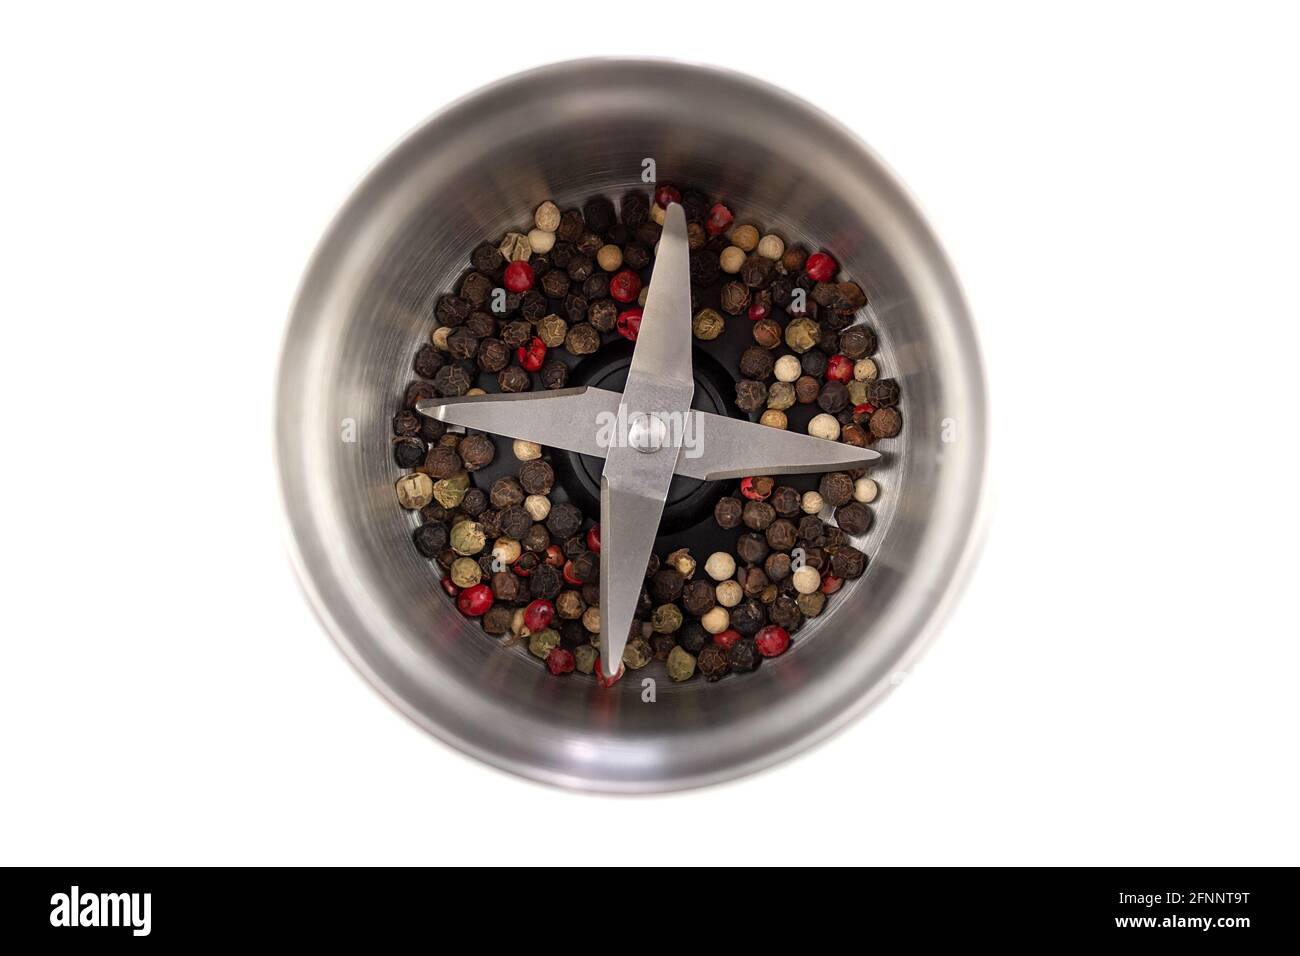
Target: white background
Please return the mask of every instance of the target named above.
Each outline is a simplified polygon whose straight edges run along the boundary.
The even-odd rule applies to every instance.
[[[284,557],[271,463],[271,386],[281,331],[297,281],[324,226],[361,176],[401,136],[444,103],[514,69],[583,54],[655,54],[730,65],[783,85],[851,125],[900,173],[930,215],[966,286],[981,332],[993,391],[995,512],[983,560],[959,609],[913,677],[868,718],[812,753],[752,779],[689,795],[615,801],[629,828],[616,857],[668,861],[930,863],[1298,863],[1295,430],[1300,206],[1296,22],[1261,5],[973,4],[484,4],[275,5],[7,7],[0,23],[0,264],[4,419],[0,719],[0,863],[295,863],[608,862],[590,823],[607,801],[521,783],[450,751],[395,714],[345,663],[308,612]],[[742,818],[720,846],[705,815]]]

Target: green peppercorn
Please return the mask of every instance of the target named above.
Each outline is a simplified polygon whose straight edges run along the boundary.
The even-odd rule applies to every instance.
[[[573,650],[575,661],[575,667],[581,674],[593,674],[595,663],[598,652],[597,648],[588,644],[580,645]]]
[[[671,680],[678,682],[687,680],[694,675],[696,667],[696,658],[681,646],[675,646],[668,655],[666,663],[668,673]]]
[[[719,337],[725,328],[725,319],[716,309],[706,308],[699,311],[695,316],[692,325],[693,333],[697,339],[708,341],[713,340]]]
[[[554,648],[559,646],[561,642],[561,635],[556,629],[546,628],[530,636],[528,647],[530,653],[539,658],[544,660]]]
[[[468,475],[464,472],[460,472],[452,477],[443,479],[433,484],[433,497],[443,508],[452,509],[459,507],[469,486]]]
[[[477,561],[469,557],[462,557],[456,559],[452,564],[450,571],[450,576],[454,584],[461,588],[467,588],[478,584],[482,576],[482,571]],[[451,535],[455,538],[455,528]],[[467,523],[463,522],[459,527]]]
[[[801,354],[807,352],[816,346],[820,338],[821,331],[816,321],[806,317],[799,317],[790,322],[785,331],[786,344],[795,352]]]
[[[451,530],[450,539],[451,549],[458,554],[467,556],[479,554],[486,546],[486,538],[483,527],[478,521],[464,520],[455,525]]]
[[[683,616],[679,607],[674,604],[664,604],[655,608],[651,621],[654,631],[660,634],[667,634],[675,632],[682,626]]]
[[[649,664],[654,658],[654,652],[650,643],[644,637],[634,637],[626,644],[623,655],[623,662],[629,669],[637,670]]]
[[[404,508],[411,510],[418,510],[430,503],[434,496],[435,483],[427,475],[418,472],[405,475],[396,482],[395,488],[399,503]]]

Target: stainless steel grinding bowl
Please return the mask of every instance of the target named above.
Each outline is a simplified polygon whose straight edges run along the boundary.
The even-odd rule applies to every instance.
[[[677,63],[640,60],[586,60],[559,64],[511,77],[454,104],[416,130],[370,173],[334,221],[308,268],[286,335],[278,384],[277,459],[294,561],[313,606],[348,659],[401,711],[442,740],[497,767],[546,782],[585,789],[630,792],[678,789],[728,779],[779,761],[829,735],[882,697],[907,672],[956,595],[976,552],[986,449],[986,403],[976,339],[956,279],[930,230],[898,182],[854,136],[806,103],[741,75]],[[616,197],[639,182],[644,158],[655,159],[659,181],[688,184],[727,199],[737,216],[813,249],[827,248],[870,295],[871,322],[883,340],[877,362],[902,385],[904,433],[877,446],[885,455],[873,472],[883,488],[865,544],[870,567],[799,632],[792,650],[748,675],[673,685],[659,672],[654,702],[644,702],[639,671],[606,691],[577,675],[557,680],[521,647],[505,649],[460,615],[437,587],[437,575],[410,543],[415,519],[395,502],[390,422],[410,373],[411,356],[433,328],[433,302],[462,275],[475,244],[531,222],[532,209],[549,197],[565,209],[598,192]]]

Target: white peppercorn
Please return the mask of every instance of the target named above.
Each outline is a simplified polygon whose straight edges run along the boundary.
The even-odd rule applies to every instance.
[[[612,244],[605,244],[596,253],[597,263],[601,269],[607,272],[615,272],[621,267],[623,260],[623,253],[619,246]]]
[[[800,502],[800,508],[805,514],[816,515],[820,513],[824,507],[824,500],[818,491],[807,491],[802,496]]]
[[[810,594],[818,591],[821,585],[821,577],[818,569],[805,565],[792,573],[792,582],[796,591],[801,594]]]
[[[785,252],[785,242],[778,236],[774,234],[768,234],[761,238],[757,246],[757,254],[771,260],[780,260]]]
[[[727,608],[735,607],[744,599],[743,587],[736,580],[727,580],[719,583],[715,589],[715,598],[719,606]]]
[[[724,581],[729,579],[735,574],[736,566],[734,557],[727,552],[719,551],[710,555],[706,562],[705,567],[706,574],[715,581]]]
[[[733,245],[725,248],[720,255],[719,262],[722,271],[729,274],[735,274],[739,272],[745,262],[746,256],[744,251]]]
[[[732,244],[746,253],[752,252],[758,244],[760,238],[760,234],[756,227],[750,224],[742,224],[734,228],[729,237]]]
[[[557,205],[548,199],[540,204],[535,211],[534,222],[537,229],[553,233],[557,230],[561,219],[561,214]]]
[[[795,355],[784,355],[777,359],[774,366],[774,375],[778,382],[793,383],[803,374],[800,361]]]
[[[526,497],[523,503],[523,507],[534,521],[541,522],[545,520],[551,511],[551,502],[545,495],[533,494]]]
[[[598,634],[600,630],[600,610],[598,606],[589,606],[583,614],[581,621],[584,628],[589,632],[593,634]]]
[[[787,417],[784,411],[770,408],[763,412],[759,419],[759,423],[766,426],[785,430],[788,424]]]
[[[705,613],[700,619],[700,623],[709,634],[717,634],[728,629],[730,621],[730,614],[724,606],[717,606]]]
[[[521,461],[530,461],[540,458],[542,454],[542,450],[540,445],[533,442],[520,439],[516,439],[513,443],[513,452],[516,458]]]
[[[527,239],[533,253],[547,255],[553,248],[556,241],[555,233],[537,228],[528,231]]]
[[[822,413],[815,416],[808,424],[808,433],[814,437],[830,440],[838,440],[841,429],[839,421],[832,415],[827,413]]]
[[[448,341],[450,334],[455,330],[451,327],[447,326],[440,326],[431,333],[431,341],[435,348],[441,351],[449,351]]]
[[[856,361],[854,367],[854,378],[859,381],[867,382],[876,380],[878,376],[878,369],[876,364],[871,358],[863,358]]]
[[[862,477],[855,481],[853,494],[854,500],[863,503],[870,503],[877,497],[878,491],[878,485],[873,479],[866,477]]]
[[[492,551],[492,557],[507,566],[512,565],[521,558],[522,550],[521,541],[503,536],[496,539]]]

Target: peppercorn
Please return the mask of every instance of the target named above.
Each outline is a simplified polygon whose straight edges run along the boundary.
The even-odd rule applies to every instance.
[[[874,501],[878,494],[879,489],[878,485],[873,479],[866,477],[862,477],[855,480],[854,489],[854,499],[859,502],[868,503]]]
[[[478,433],[466,435],[458,445],[457,452],[467,471],[474,472],[492,463],[495,456],[495,444],[488,436]]]
[[[770,547],[779,551],[787,551],[795,546],[797,533],[796,525],[788,519],[782,517],[772,522],[766,530],[766,539]]]
[[[392,427],[395,437],[414,437],[420,435],[422,428],[422,416],[411,410],[403,409],[396,413],[392,420]]]
[[[561,359],[550,357],[542,367],[539,373],[539,378],[544,388],[549,389],[559,389],[565,387],[569,372],[567,367]]]
[[[763,569],[756,562],[754,566],[748,566],[738,569],[736,576],[737,583],[741,586],[744,595],[751,597],[759,596],[769,584],[770,580]]]
[[[822,539],[824,532],[824,524],[817,514],[806,514],[800,521],[797,528],[798,534],[798,540],[807,544],[815,544]],[[815,494],[814,491],[808,494]]]
[[[786,382],[775,382],[768,386],[767,401],[767,408],[778,412],[783,412],[792,407],[795,403],[797,395],[794,386]]]
[[[633,670],[637,670],[649,664],[654,658],[653,648],[645,638],[638,636],[629,640],[624,649],[622,660],[624,665]]]
[[[828,597],[820,590],[805,594],[798,594],[797,603],[802,614],[808,618],[816,617],[822,613]]]
[[[589,355],[598,350],[601,344],[601,337],[599,331],[593,326],[585,322],[580,322],[569,329],[565,341],[565,346],[569,352],[575,355]]]
[[[402,468],[414,468],[423,462],[426,454],[426,447],[423,441],[414,437],[401,437],[393,439],[393,452],[395,463]]]
[[[743,282],[735,281],[729,281],[722,286],[720,297],[721,310],[731,315],[739,315],[746,310],[750,303],[751,293],[749,288]]]
[[[847,472],[831,472],[823,475],[819,484],[819,491],[824,503],[834,508],[844,505],[852,500],[853,490],[853,480]]]
[[[472,305],[464,299],[454,294],[446,294],[439,298],[435,308],[435,316],[440,326],[452,327],[462,325],[470,313]]]
[[[536,290],[530,290],[521,297],[517,296],[519,309],[522,319],[535,323],[547,314],[549,306],[545,296]],[[509,308],[510,296],[507,296],[507,308]]]
[[[555,600],[563,586],[562,577],[559,570],[543,562],[534,569],[528,579],[529,592],[534,599]]]
[[[675,682],[682,682],[693,676],[696,668],[696,658],[678,643],[667,655],[666,664],[668,675]]]
[[[790,575],[792,562],[789,555],[775,551],[766,558],[763,567],[765,573],[770,581],[781,581]],[[790,525],[791,542],[785,549],[793,548],[795,530],[792,523],[785,522]]]
[[[692,323],[692,330],[696,338],[706,341],[714,340],[722,333],[725,327],[725,319],[718,311],[711,308],[706,308],[699,311],[695,316]]]
[[[774,263],[770,259],[757,255],[752,255],[745,260],[740,271],[741,280],[749,289],[761,289],[769,284],[774,274]]]
[[[689,582],[683,589],[681,600],[686,612],[698,618],[710,610],[716,605],[715,589],[713,584],[706,580],[697,580]]]
[[[651,619],[652,628],[656,633],[667,634],[674,632],[680,628],[683,622],[682,610],[674,604],[662,604],[654,609]]]
[[[541,280],[541,289],[546,296],[553,298],[562,298],[569,292],[571,280],[567,272],[559,269],[553,269],[545,274]]]
[[[526,528],[519,540],[522,549],[539,554],[546,552],[551,543],[551,538],[545,526],[539,523],[533,523]],[[514,524],[514,514],[512,510],[509,523]],[[527,514],[527,509],[523,509]]]
[[[736,385],[736,404],[738,408],[747,413],[754,413],[759,411],[764,407],[767,400],[767,387],[763,382],[750,379],[741,379]]]
[[[717,502],[714,509],[715,522],[724,529],[730,529],[738,527],[742,520],[742,502],[734,497],[724,497]]]
[[[593,259],[589,255],[577,254],[569,261],[565,270],[570,279],[581,284],[594,273],[595,267]]]
[[[521,505],[513,505],[500,510],[498,521],[501,533],[510,538],[517,539],[522,542],[532,525],[532,519]]]
[[[587,320],[598,332],[607,333],[614,330],[618,314],[617,304],[610,298],[600,298],[596,301],[592,302],[588,309]]]
[[[729,671],[729,667],[727,651],[715,644],[710,643],[700,650],[697,660],[697,666],[707,682],[714,682],[721,679]]]
[[[856,536],[863,534],[871,527],[873,515],[871,511],[867,506],[856,501],[852,501],[837,508],[835,512],[835,519],[838,525],[846,534]]]
[[[515,393],[527,391],[531,388],[531,380],[528,373],[518,365],[510,365],[498,373],[498,384],[501,392],[508,393]]]
[[[580,583],[584,583],[597,579],[599,572],[599,558],[597,554],[592,552],[584,552],[571,559],[568,565],[570,576]]]
[[[633,308],[622,312],[618,317],[615,324],[616,331],[625,338],[631,341],[636,341],[644,311],[640,308]]]
[[[739,632],[743,636],[751,636],[766,623],[767,615],[764,606],[757,600],[751,597],[743,601],[730,611],[730,621],[731,629]]]
[[[413,538],[417,551],[426,558],[432,559],[449,544],[449,531],[446,525],[440,522],[425,523],[413,531]]]
[[[771,374],[776,360],[767,349],[756,346],[747,347],[742,353],[739,362],[739,368],[742,376],[749,379],[764,380]]]
[[[417,472],[402,476],[395,484],[395,488],[399,503],[404,508],[411,510],[419,510],[431,501],[433,496],[433,481],[425,474]]]
[[[847,388],[842,381],[832,380],[823,385],[817,400],[818,405],[826,412],[831,413],[840,412],[848,406],[849,397]]]
[[[546,522],[546,526],[554,538],[564,540],[576,534],[580,529],[583,522],[582,512],[573,504],[566,502],[554,504]]]
[[[771,494],[775,486],[775,480],[769,476],[753,476],[742,478],[739,489],[743,497],[748,500],[766,500]]]
[[[433,382],[438,395],[445,397],[452,397],[464,395],[472,385],[471,377],[463,368],[455,364],[449,364],[439,369],[435,376]]]
[[[581,618],[587,607],[578,590],[567,589],[560,592],[554,603],[556,613],[561,618],[566,620],[575,621]]]
[[[529,495],[548,495],[552,488],[554,483],[554,472],[550,464],[542,459],[535,459],[524,463],[519,472],[519,483],[523,491]]]
[[[868,562],[867,556],[861,551],[853,547],[845,545],[837,548],[831,557],[831,570],[836,577],[846,580],[852,580],[861,576],[864,572]]]
[[[780,345],[783,337],[783,331],[779,323],[773,318],[767,317],[757,320],[752,329],[752,334],[755,341],[762,349],[773,349]]]
[[[466,492],[461,502],[460,508],[471,518],[477,518],[487,510],[488,504],[487,496],[480,488],[470,487]]]
[[[490,502],[494,508],[503,509],[520,504],[524,501],[525,493],[522,486],[518,480],[511,476],[505,476],[496,480],[489,489]]]
[[[413,364],[413,368],[416,374],[424,378],[433,379],[437,373],[446,363],[446,358],[442,352],[431,344],[424,344],[417,352]]]
[[[498,600],[511,604],[517,603],[524,598],[525,579],[509,571],[501,571],[493,574],[491,581],[491,587]]]
[[[689,252],[689,266],[690,280],[693,285],[704,286],[710,286],[717,281],[721,272],[719,257],[717,253],[706,248]]]
[[[785,330],[785,342],[794,352],[802,354],[815,347],[820,337],[820,328],[814,319],[804,317],[793,319]]]
[[[475,555],[482,551],[486,543],[486,539],[482,525],[476,521],[466,520],[458,523],[452,527],[450,534],[450,546],[458,554],[464,556]]]
[[[810,421],[808,427],[808,433],[814,437],[832,441],[837,440],[840,435],[841,427],[838,421],[833,415],[826,413],[815,415]]]
[[[880,379],[869,383],[867,390],[867,401],[879,408],[889,407],[897,404],[900,397],[900,391],[897,381],[893,379]]]
[[[729,245],[719,253],[719,263],[721,271],[728,274],[738,274],[745,262],[745,251],[733,245]]]
[[[868,425],[871,435],[878,439],[895,437],[900,433],[902,426],[901,416],[897,409],[890,407],[888,408],[879,408],[871,414]]]
[[[735,580],[720,581],[715,590],[715,599],[718,605],[728,608],[734,607],[743,599],[744,593],[743,589],[739,582]]]
[[[761,531],[767,528],[775,518],[775,509],[764,501],[750,500],[745,503],[742,514],[742,520],[747,527],[755,531]]]
[[[751,564],[757,564],[762,562],[769,552],[770,548],[763,535],[756,533],[746,533],[739,538],[736,545],[736,552],[742,561]]]

